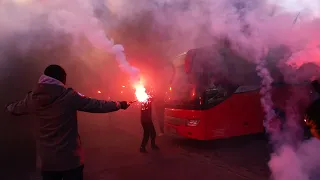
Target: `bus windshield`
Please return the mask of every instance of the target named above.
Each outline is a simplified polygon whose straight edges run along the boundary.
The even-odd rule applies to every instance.
[[[200,49],[180,55],[175,59],[173,60],[173,64],[174,72],[172,77],[171,82],[172,91],[175,92],[174,97],[179,99],[188,97],[193,96],[202,92],[209,88],[215,87],[217,82],[219,82],[223,78],[226,71],[224,63],[220,61],[222,58],[217,57],[217,53],[211,49]],[[189,66],[190,70],[187,70]]]
[[[186,73],[185,68],[185,59],[187,54],[186,53],[179,55],[177,58],[173,60],[173,64],[174,72],[172,76],[171,83],[170,91],[171,95],[171,100],[178,100],[185,99],[189,97],[192,90],[193,85],[188,73]]]
[[[184,66],[180,67],[176,67],[175,69],[175,72],[172,78],[171,87],[176,91],[181,91],[192,88],[192,83],[188,76],[188,75],[185,71],[185,70]]]
[[[256,74],[254,65],[249,68],[248,64],[243,60],[229,52],[226,56],[221,49],[210,46],[206,48],[200,48],[195,50],[191,50],[173,60],[173,66],[174,72],[172,77],[170,90],[167,95],[167,106],[174,107],[178,107],[183,109],[187,108],[191,109],[201,108],[205,105],[213,105],[219,102],[227,96],[231,95],[241,83],[241,81],[249,81],[249,79],[253,78],[252,73]],[[241,67],[240,69],[233,67]],[[243,62],[245,64],[239,64]],[[236,63],[232,61],[237,61]]]
[[[178,56],[177,58],[173,60],[173,66],[174,72],[171,81],[171,85],[167,100],[167,106],[184,109],[197,109],[201,108],[201,98],[203,97],[207,90],[214,88],[218,88],[216,82],[215,75],[210,71],[206,70],[199,58],[204,58],[198,55],[194,52],[192,53],[188,52]],[[189,63],[189,65],[186,64]],[[221,66],[218,67],[221,68]]]

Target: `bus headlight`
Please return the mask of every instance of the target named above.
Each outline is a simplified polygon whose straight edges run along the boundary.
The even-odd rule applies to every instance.
[[[196,119],[191,119],[186,121],[186,126],[197,126],[199,124],[200,120]]]

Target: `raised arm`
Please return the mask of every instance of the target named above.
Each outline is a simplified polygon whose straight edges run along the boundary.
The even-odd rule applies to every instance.
[[[99,100],[87,97],[71,89],[70,90],[72,94],[72,105],[79,111],[94,113],[105,113],[117,111],[120,109],[126,109],[130,106],[129,105],[127,102],[123,101],[119,102],[117,101],[111,101]]]
[[[24,99],[16,102],[12,103],[6,105],[6,111],[7,111],[12,114],[18,116],[22,115],[26,115],[30,113],[31,113],[31,106],[30,101],[32,97],[32,91],[30,91],[25,97]]]

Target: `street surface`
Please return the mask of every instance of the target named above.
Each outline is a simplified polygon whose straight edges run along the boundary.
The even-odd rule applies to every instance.
[[[229,180],[246,180],[244,179],[264,180],[268,179],[269,175],[267,165],[268,157],[266,140],[259,136],[250,136],[231,139],[203,142],[188,140],[182,138],[162,136],[157,138],[161,151],[153,151],[149,148],[149,154],[140,154],[139,149],[142,130],[139,120],[139,112],[136,107],[131,107],[127,110],[122,112],[117,112],[110,114],[91,114],[79,113],[79,122],[80,134],[85,152],[85,167],[84,172],[85,180],[127,180],[131,179],[176,180],[214,179]],[[31,180],[35,180],[40,179],[38,171],[31,175]],[[8,180],[13,180],[18,179],[11,176]]]

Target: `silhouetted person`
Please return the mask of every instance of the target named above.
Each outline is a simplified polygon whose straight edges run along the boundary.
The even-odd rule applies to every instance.
[[[311,81],[313,82],[311,83],[313,88],[316,92],[317,93],[316,96],[317,100],[318,99],[320,95],[320,84],[318,80],[313,80],[315,81]]]
[[[67,74],[63,68],[58,65],[50,65],[45,69],[44,74],[40,78],[36,87],[30,92],[26,96],[23,100],[10,104],[6,106],[7,111],[15,115],[33,114],[37,117],[37,121],[39,149],[39,154],[41,161],[41,168],[43,180],[83,180],[83,153],[79,136],[78,131],[77,111],[81,111],[95,113],[106,113],[116,111],[120,109],[126,109],[130,106],[126,101],[116,102],[92,99],[85,96],[75,91],[71,88],[65,88]]]
[[[153,99],[151,98],[150,98],[145,102],[141,103],[141,122],[143,129],[143,137],[140,149],[140,152],[144,153],[148,152],[146,150],[146,146],[148,143],[150,137],[151,139],[151,148],[155,150],[157,150],[160,148],[156,145],[155,141],[156,137],[156,132],[153,124],[152,117],[152,103]]]
[[[306,113],[305,120],[306,124],[310,130],[310,133],[315,137],[319,139],[320,139],[320,101],[319,97],[320,93],[320,85],[318,81],[317,80],[313,80],[311,84],[316,93],[316,96],[314,102],[307,108]]]

